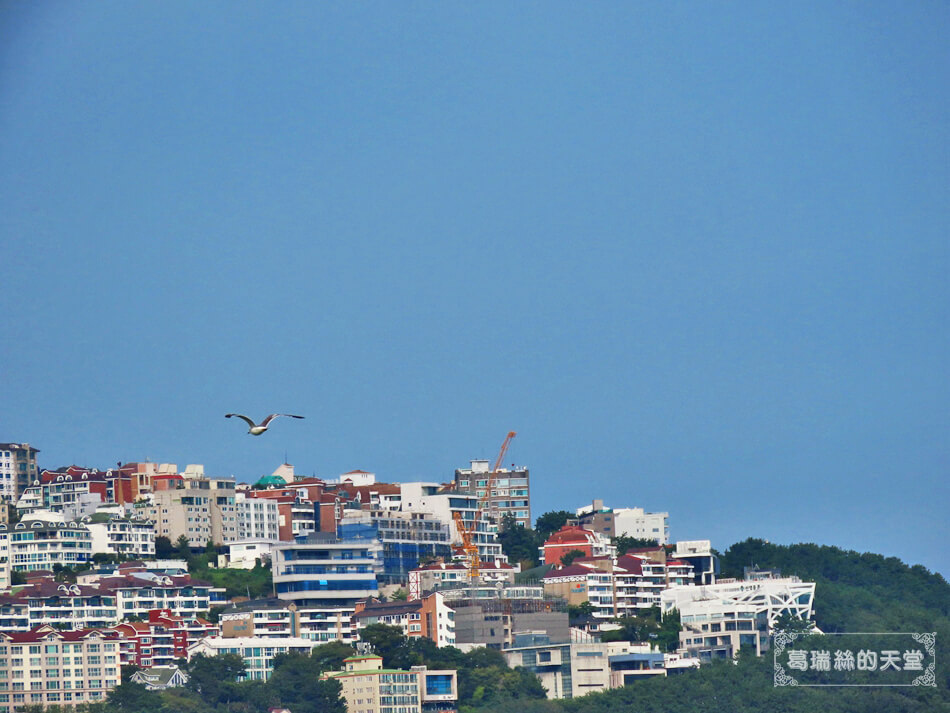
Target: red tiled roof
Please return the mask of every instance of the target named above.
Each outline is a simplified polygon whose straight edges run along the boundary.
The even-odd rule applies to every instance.
[[[626,554],[619,557],[617,561],[617,565],[631,574],[642,575],[642,566],[643,562],[640,558]]]
[[[551,570],[542,577],[542,580],[550,580],[567,577],[581,576],[585,576],[591,573],[605,572],[602,569],[575,564],[555,570]]]
[[[544,544],[547,545],[570,544],[579,543],[587,544],[594,541],[595,537],[595,533],[582,527],[573,525],[566,525],[556,532],[551,534]]]

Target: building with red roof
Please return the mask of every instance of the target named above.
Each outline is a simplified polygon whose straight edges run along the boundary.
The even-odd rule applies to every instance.
[[[187,650],[189,645],[206,636],[218,636],[219,628],[210,622],[199,617],[184,617],[175,615],[169,610],[156,609],[148,612],[148,620],[137,622],[124,622],[112,628],[125,640],[120,655],[122,664],[133,664],[140,667],[163,666],[173,666],[177,659],[187,658]]]
[[[545,564],[559,565],[564,555],[574,551],[581,551],[585,557],[604,556],[610,556],[615,553],[616,549],[605,536],[580,526],[567,524],[557,531],[551,534],[540,549],[541,558]]]
[[[120,683],[119,636],[115,631],[91,629],[59,631],[49,626],[39,626],[25,632],[0,632],[0,680],[14,682],[10,687],[0,691],[0,711],[14,711],[29,705],[41,707],[50,706],[70,706],[103,701],[107,693]]]

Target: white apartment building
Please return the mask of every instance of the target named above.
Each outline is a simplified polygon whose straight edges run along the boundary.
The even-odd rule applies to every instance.
[[[479,501],[476,495],[456,493],[439,493],[439,484],[421,482],[401,483],[401,509],[405,512],[420,512],[431,513],[449,526],[452,541],[458,543],[462,541],[454,519],[454,513],[458,513],[471,533],[473,543],[477,545],[480,558],[485,561],[493,561],[505,558],[500,544],[497,539],[497,524],[491,521],[485,516],[477,518]]]
[[[429,670],[424,666],[414,666],[409,671],[385,670],[382,665],[382,656],[368,656],[356,656],[347,658],[341,671],[321,674],[321,679],[333,679],[340,682],[347,709],[351,713],[423,713],[429,711],[457,711],[457,672],[453,670]]]
[[[166,536],[174,543],[182,534],[186,536],[191,547],[204,547],[210,540],[216,544],[224,544],[238,539],[238,520],[234,479],[205,479],[202,467],[189,465],[181,486],[165,490],[155,490],[151,495],[151,502],[143,508],[144,515],[155,524],[156,536]]]
[[[83,524],[89,529],[92,543],[92,553],[108,553],[134,558],[151,559],[155,557],[155,527],[150,521],[142,519],[130,519],[115,515],[107,515],[105,519],[94,516],[86,519]]]
[[[581,525],[609,537],[613,537],[621,535],[643,539],[655,539],[661,546],[669,543],[669,514],[664,512],[648,513],[642,508],[615,508],[605,507],[602,500],[594,500],[591,505],[579,508],[575,511]]]
[[[238,527],[238,535],[237,540],[266,540],[275,541],[280,539],[280,523],[278,502],[274,499],[262,498],[247,498],[243,493],[237,492],[236,497],[236,508]]]
[[[242,680],[267,680],[273,672],[273,659],[280,654],[309,654],[314,645],[312,641],[294,637],[281,638],[267,637],[258,637],[224,638],[215,636],[203,638],[188,647],[188,657],[189,661],[197,655],[214,656],[225,654],[235,654],[243,657],[247,670]]]
[[[615,559],[608,557],[591,557],[576,559],[570,566],[549,571],[542,579],[546,594],[562,597],[571,605],[578,605],[587,600],[593,607],[593,617],[605,620],[621,617],[635,616],[652,607],[661,605],[661,594],[671,582],[689,582],[692,576],[691,567],[685,563],[674,561],[665,563],[653,561],[647,558],[628,554]]]
[[[48,522],[41,520],[25,520],[11,526],[0,524],[0,557],[6,556],[11,565],[12,571],[25,572],[41,570],[52,570],[57,564],[63,567],[73,567],[90,561],[92,553],[92,543],[90,531],[85,525],[75,522]]]

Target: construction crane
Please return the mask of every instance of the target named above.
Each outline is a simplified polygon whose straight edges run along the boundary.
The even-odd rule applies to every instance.
[[[491,499],[491,494],[495,481],[497,472],[500,467],[512,439],[516,436],[516,432],[510,431],[507,435],[488,478],[485,493],[479,498],[472,530],[467,527],[459,511],[454,511],[453,516],[459,536],[462,542],[462,549],[468,559],[468,567],[471,583],[476,583],[480,574],[481,562],[477,545],[474,541],[474,530],[486,509],[486,503],[490,517],[494,510]]]
[[[473,540],[473,531],[468,529],[459,511],[454,511],[453,516],[459,536],[462,541],[462,549],[468,559],[468,567],[470,580],[475,583],[479,577],[481,563],[477,545]]]
[[[478,511],[478,515],[487,508],[490,516],[495,515],[497,510],[492,500],[492,489],[495,484],[497,472],[500,467],[505,455],[512,440],[517,434],[513,431],[509,431],[502,445],[497,458],[488,479],[484,496],[480,499]]]

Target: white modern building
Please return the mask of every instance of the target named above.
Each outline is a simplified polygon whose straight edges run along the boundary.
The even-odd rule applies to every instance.
[[[342,540],[326,533],[312,533],[293,543],[281,543],[274,547],[272,566],[274,586],[278,597],[294,603],[301,607],[353,608],[357,600],[378,595],[377,572],[381,569],[379,540]]]
[[[196,655],[215,656],[223,654],[236,654],[244,660],[246,667],[246,673],[241,680],[267,680],[273,672],[273,659],[280,654],[309,654],[314,645],[312,641],[294,637],[278,638],[253,636],[237,638],[207,637],[196,642],[188,647],[188,660],[192,660]]]
[[[643,539],[655,539],[661,546],[669,543],[669,514],[665,512],[647,512],[642,508],[613,508],[605,507],[602,500],[594,500],[591,505],[579,508],[575,511],[580,524],[608,537],[625,536]]]
[[[505,559],[501,546],[497,539],[497,524],[492,522],[484,515],[479,517],[479,500],[476,495],[451,492],[439,492],[440,487],[437,483],[413,482],[401,484],[401,510],[408,512],[420,512],[431,513],[449,526],[452,541],[457,543],[462,541],[454,516],[457,512],[471,534],[472,542],[478,547],[480,559],[487,561]]]
[[[275,541],[280,539],[279,512],[278,502],[274,499],[262,498],[248,498],[239,491],[236,495],[236,507],[238,527],[238,540],[270,540]]]
[[[681,649],[704,660],[733,657],[742,646],[750,646],[758,655],[769,649],[769,637],[778,618],[786,613],[806,621],[812,620],[815,582],[803,582],[797,577],[776,577],[756,580],[722,580],[717,584],[705,586],[692,585],[672,587],[661,592],[661,610],[667,612],[677,608],[680,614],[682,629],[680,635]]]
[[[104,553],[119,555],[131,558],[153,559],[155,555],[155,529],[151,522],[143,519],[131,519],[108,514],[104,518],[93,515],[83,523],[89,530],[91,537],[93,554]]]

